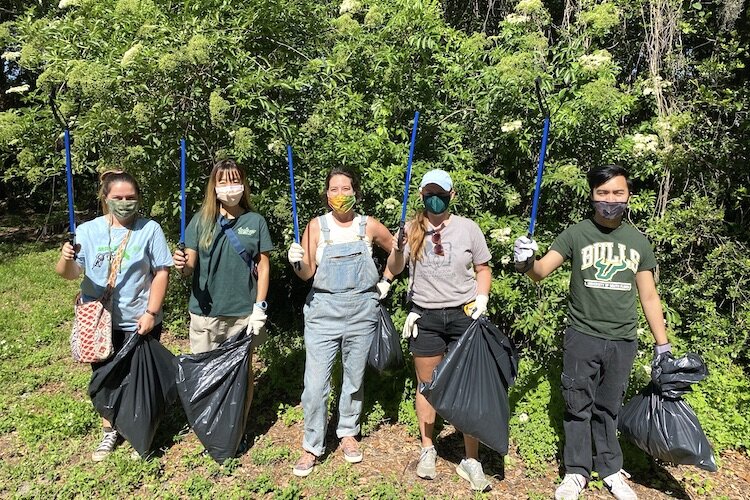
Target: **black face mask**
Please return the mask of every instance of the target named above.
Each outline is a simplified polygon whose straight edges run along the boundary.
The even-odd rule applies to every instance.
[[[627,207],[627,202],[616,202],[596,201],[592,201],[593,208],[598,215],[607,220],[614,220],[622,216]]]

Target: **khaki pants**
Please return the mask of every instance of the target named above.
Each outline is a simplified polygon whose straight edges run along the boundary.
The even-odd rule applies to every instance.
[[[190,322],[189,335],[191,351],[194,354],[206,352],[216,349],[223,342],[227,339],[237,334],[247,326],[248,317],[230,317],[226,316],[210,317],[190,313]],[[253,348],[261,344],[267,336],[264,328],[261,334],[253,336],[252,345]]]

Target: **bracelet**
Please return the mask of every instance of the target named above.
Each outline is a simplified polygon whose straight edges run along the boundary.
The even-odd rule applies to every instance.
[[[157,313],[153,312],[148,309],[146,309],[145,313],[150,315],[155,318],[157,317]]]

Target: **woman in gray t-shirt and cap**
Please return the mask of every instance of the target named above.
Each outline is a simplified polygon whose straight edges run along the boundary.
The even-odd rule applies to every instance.
[[[491,271],[488,263],[491,257],[484,235],[476,223],[469,219],[451,214],[448,207],[455,194],[450,174],[442,170],[431,170],[424,175],[420,184],[420,195],[426,207],[407,223],[403,245],[394,244],[388,260],[388,267],[395,276],[403,270],[407,261],[409,265],[408,299],[413,305],[403,328],[403,336],[409,339],[409,348],[413,355],[418,383],[431,381],[433,371],[448,350],[466,330],[472,322],[486,311],[491,281]],[[422,449],[416,474],[423,479],[433,479],[436,475],[436,453],[432,438],[436,413],[425,397],[416,391],[416,410],[419,422]],[[466,457],[456,468],[457,473],[469,482],[473,490],[484,491],[491,489],[478,458],[478,439],[464,435]]]

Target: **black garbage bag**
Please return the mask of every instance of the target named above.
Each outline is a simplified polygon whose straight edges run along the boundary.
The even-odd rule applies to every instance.
[[[474,437],[501,454],[507,454],[510,411],[508,399],[508,389],[514,383],[518,367],[518,354],[511,340],[485,317],[481,317],[473,322],[436,368],[431,381],[420,385],[420,391],[438,413],[460,431]]]
[[[94,406],[101,416],[108,420],[112,425],[133,447],[142,456],[146,456],[150,451],[156,431],[169,405],[175,401],[177,396],[175,380],[176,373],[175,356],[157,340],[150,336],[144,336],[134,333],[112,359],[94,368],[88,391]]]
[[[708,375],[708,369],[700,356],[694,353],[689,353],[679,358],[674,358],[670,352],[656,356],[652,363],[651,377],[656,389],[663,397],[676,399],[691,391],[691,385],[705,379]]]
[[[717,469],[712,449],[692,408],[683,399],[667,399],[656,392],[653,383],[649,383],[643,391],[632,398],[620,411],[618,428],[623,435],[646,453],[657,459],[676,464],[694,465],[714,473]]]
[[[379,318],[377,326],[370,349],[368,357],[368,363],[379,372],[382,373],[388,369],[396,368],[403,365],[403,355],[400,343],[400,337],[385,306],[381,303],[379,306]]]
[[[228,339],[216,349],[205,353],[177,356],[177,381],[178,393],[184,408],[188,421],[195,433],[213,459],[220,463],[236,456],[244,434],[247,419],[249,402],[247,397],[249,382],[250,352],[252,337],[244,330],[237,335]]]

